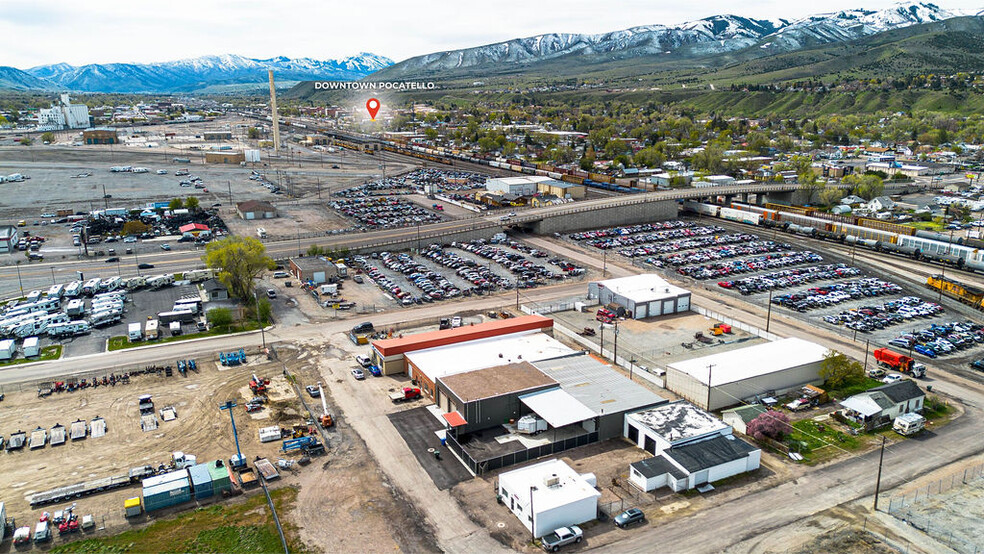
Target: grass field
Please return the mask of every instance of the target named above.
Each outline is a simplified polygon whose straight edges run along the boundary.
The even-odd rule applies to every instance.
[[[255,321],[250,321],[242,325],[237,324],[228,326],[216,327],[204,332],[185,334],[174,336],[170,336],[155,340],[147,341],[130,342],[127,336],[115,336],[110,338],[108,342],[108,351],[113,351],[144,346],[215,336],[248,331],[259,329]]]
[[[44,361],[59,359],[62,353],[62,345],[51,345],[42,348],[39,356],[30,358],[17,358],[0,362],[0,367]]]
[[[213,505],[154,522],[144,528],[127,531],[113,536],[81,540],[52,548],[49,552],[58,553],[102,554],[107,553],[272,553],[284,551],[264,494],[259,493],[241,501],[222,501]],[[296,500],[297,489],[286,487],[270,491],[282,522]],[[290,552],[302,553],[309,551],[298,540],[294,529],[284,526]]]
[[[865,376],[864,380],[846,385],[844,387],[837,389],[828,389],[827,391],[829,396],[833,399],[843,399],[848,397],[868,390],[875,387],[885,384],[882,381]]]
[[[808,463],[814,463],[837,456],[841,450],[853,450],[863,445],[862,440],[855,436],[843,432],[838,429],[839,424],[833,419],[822,423],[807,419],[793,423],[793,431],[786,440],[792,451],[797,451],[802,454]]]

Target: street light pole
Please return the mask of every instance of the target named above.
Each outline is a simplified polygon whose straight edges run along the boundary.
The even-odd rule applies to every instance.
[[[614,341],[613,362],[616,366],[618,365],[617,358],[617,341],[619,333],[618,320],[615,320],[614,325],[614,334],[615,338]]]
[[[21,296],[24,296],[24,289],[21,277],[20,269],[19,268],[21,261],[19,260],[17,261],[16,261],[15,265],[17,272],[20,289]]]
[[[771,287],[769,291],[769,296],[767,310],[767,319],[766,332],[768,333],[770,329],[771,319],[772,302],[773,296],[773,290]]]
[[[258,300],[258,295],[254,289],[254,298],[256,306],[257,314],[256,313],[258,325],[260,326],[261,333],[262,349],[266,350],[265,338],[264,323],[260,317],[260,308]]]

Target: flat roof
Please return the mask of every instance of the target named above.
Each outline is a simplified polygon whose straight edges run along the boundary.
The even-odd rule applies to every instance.
[[[547,329],[553,327],[553,319],[537,315],[530,315],[513,318],[493,320],[474,325],[409,335],[403,337],[372,341],[373,348],[383,357],[447,345],[461,343],[472,340],[515,333],[521,331]]]
[[[570,354],[574,351],[548,335],[537,331],[526,331],[509,335],[471,340],[466,342],[406,353],[407,360],[433,381],[443,377],[511,363],[532,362]]]
[[[441,378],[441,383],[463,402],[471,402],[485,398],[489,398],[551,385],[557,385],[557,382],[526,361],[500,365],[482,369],[449,375]]]
[[[536,184],[549,181],[556,181],[556,180],[546,176],[519,176],[515,177],[508,177],[488,179],[486,185],[490,183],[499,183],[509,185]]]
[[[670,298],[674,298],[683,294],[690,294],[688,290],[671,284],[656,274],[641,274],[632,276],[595,282],[599,287],[611,290],[614,294],[628,298],[637,303],[647,302]]]
[[[557,428],[595,418],[595,412],[585,406],[572,396],[559,388],[527,394],[519,397],[520,401],[549,423],[552,427]]]
[[[534,362],[536,367],[558,382],[562,389],[598,415],[625,412],[668,402],[665,398],[630,380],[610,367],[583,353]]]
[[[330,266],[334,269],[335,264],[317,256],[310,256],[306,257],[295,257],[289,258],[290,262],[303,271],[326,269]]]
[[[674,443],[714,433],[729,428],[727,424],[701,409],[685,401],[677,401],[668,404],[629,414],[626,417],[662,437],[670,443]]]
[[[588,498],[597,498],[602,495],[567,464],[557,458],[500,474],[498,478],[501,486],[514,493],[525,493],[517,495],[526,512],[529,505],[531,487],[536,487],[533,499],[534,509],[541,513]],[[555,476],[559,479],[558,485],[550,487],[546,486],[546,479]]]
[[[670,363],[667,368],[688,374],[704,385],[708,384],[709,365],[712,382],[715,387],[822,361],[829,349],[818,344],[794,337],[715,354],[698,358]]]

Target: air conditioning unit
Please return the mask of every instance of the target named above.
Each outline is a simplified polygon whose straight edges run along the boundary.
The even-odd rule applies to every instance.
[[[545,486],[550,487],[556,487],[560,486],[560,480],[558,474],[552,474],[544,478],[544,482]]]

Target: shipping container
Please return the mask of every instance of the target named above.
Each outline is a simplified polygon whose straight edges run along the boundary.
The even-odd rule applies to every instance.
[[[220,495],[224,492],[232,489],[232,477],[230,473],[230,468],[220,460],[214,460],[206,464],[211,478],[213,495]]]
[[[197,464],[187,469],[190,478],[193,494],[196,499],[202,499],[212,497],[214,493],[212,485],[211,473],[208,468],[208,464]]]
[[[142,503],[140,497],[135,497],[124,500],[125,517],[132,517],[139,516],[142,512]]]
[[[183,480],[187,481],[187,472],[184,470],[177,470],[145,478],[143,481],[144,488],[157,486],[166,483]]]
[[[174,506],[192,500],[191,488],[186,471],[180,471],[184,478],[150,487],[144,486],[143,491],[143,500],[144,508],[149,512]]]

